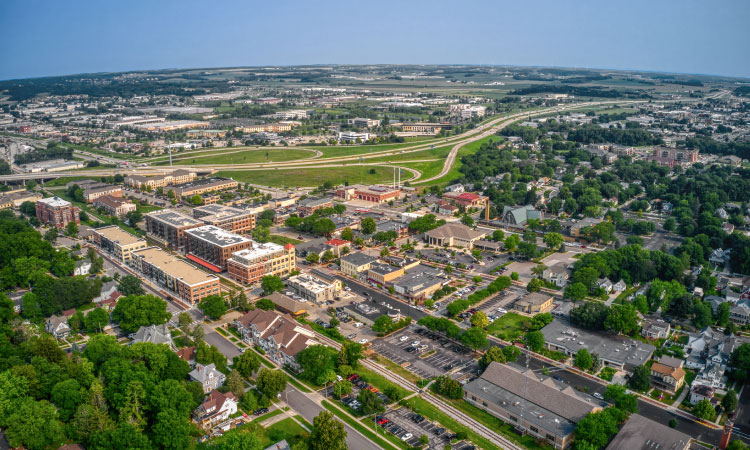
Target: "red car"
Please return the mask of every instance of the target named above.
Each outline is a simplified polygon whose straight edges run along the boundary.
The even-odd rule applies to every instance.
[[[383,426],[390,422],[390,420],[386,418],[381,418],[383,419],[378,420],[378,424],[382,426]]]
[[[356,374],[352,374],[347,377],[348,382],[349,381],[354,381],[358,379],[359,377],[360,376]]]

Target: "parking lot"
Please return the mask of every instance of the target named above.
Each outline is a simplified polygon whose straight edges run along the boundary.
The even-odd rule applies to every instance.
[[[375,340],[372,347],[375,351],[423,378],[427,378],[444,374],[450,372],[454,375],[459,374],[468,367],[473,366],[473,358],[470,350],[449,340],[438,334],[420,327],[411,326],[388,337]],[[433,352],[424,358],[419,356]],[[418,340],[419,344],[414,345]]]
[[[429,440],[429,447],[433,449],[443,449],[445,445],[454,436],[451,432],[433,423],[421,416],[412,412],[406,408],[400,408],[395,410],[389,411],[375,419],[380,422],[380,426],[397,437],[403,440],[411,446],[419,446],[419,437],[425,434]]]

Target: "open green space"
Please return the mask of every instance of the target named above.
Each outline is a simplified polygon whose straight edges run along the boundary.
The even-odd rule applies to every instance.
[[[344,183],[355,184],[359,183],[368,184],[387,182],[393,179],[393,169],[380,166],[344,166],[342,167],[316,168],[286,169],[270,169],[246,171],[233,170],[219,171],[215,176],[224,177],[229,177],[239,182],[257,184],[276,187],[306,187],[319,186],[328,181],[335,185]],[[370,169],[374,169],[374,173],[370,173]]]
[[[264,439],[263,444],[264,448],[282,440],[286,440],[290,446],[294,446],[297,442],[301,440],[309,434],[303,427],[290,417],[275,423],[266,428],[263,434]]]
[[[487,330],[489,334],[495,335],[501,339],[508,341],[512,341],[518,338],[522,335],[526,328],[525,324],[530,322],[529,318],[513,312],[509,312],[504,315],[490,324]]]
[[[421,141],[389,144],[365,145],[339,146],[323,146],[309,147],[321,151],[323,154],[323,158],[328,158],[355,155],[365,154],[389,150],[412,147],[431,143],[431,139],[426,139]]]
[[[312,150],[295,149],[291,148],[247,150],[238,150],[231,148],[225,148],[224,152],[188,155],[183,155],[173,156],[172,163],[181,164],[207,165],[220,164],[248,164],[272,162],[281,162],[312,158],[317,154]],[[169,165],[169,158],[154,162],[154,165]]]
[[[272,242],[280,245],[284,245],[288,243],[295,245],[302,243],[302,241],[285,236],[281,235],[271,235],[270,238],[270,242]]]

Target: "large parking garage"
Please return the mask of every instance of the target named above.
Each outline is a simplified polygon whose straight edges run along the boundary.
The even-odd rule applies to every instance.
[[[411,326],[385,338],[380,338],[373,342],[372,348],[378,353],[404,367],[408,370],[424,378],[428,378],[449,373],[458,373],[474,364],[472,353],[469,349],[425,328],[415,326]]]

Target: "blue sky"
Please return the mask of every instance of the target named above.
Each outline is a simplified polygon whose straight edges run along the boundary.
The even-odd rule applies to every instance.
[[[0,79],[97,72],[171,68],[309,64],[420,63],[522,65],[628,69],[750,77],[750,1],[636,0],[621,1],[557,0],[411,0],[339,1],[317,0],[256,1],[132,0],[125,1],[79,0],[68,1],[2,0],[0,4]]]

